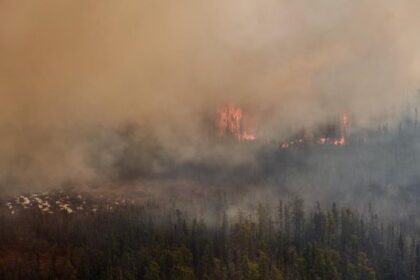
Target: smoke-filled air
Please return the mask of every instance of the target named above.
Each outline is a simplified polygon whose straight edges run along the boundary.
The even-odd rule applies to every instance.
[[[0,278],[9,279],[420,279],[420,219],[420,115],[420,2],[416,0],[333,0],[219,0],[207,1],[191,0],[47,1],[0,1],[0,228],[11,228],[9,233],[0,229]],[[46,244],[56,244],[43,253],[26,254]],[[23,241],[18,236],[36,232]],[[94,240],[100,231],[103,239]],[[85,260],[98,258],[96,264]]]

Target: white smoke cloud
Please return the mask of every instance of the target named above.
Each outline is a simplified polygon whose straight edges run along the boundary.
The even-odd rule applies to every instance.
[[[219,103],[234,102],[248,108],[254,114],[262,133],[278,136],[287,125],[309,126],[343,110],[350,111],[362,125],[370,125],[372,121],[399,109],[419,86],[420,68],[420,40],[418,33],[420,4],[416,0],[392,1],[309,1],[240,0],[203,2],[189,0],[175,1],[70,1],[66,2],[46,1],[0,2],[0,103],[1,155],[0,166],[4,167],[3,176],[12,173],[28,182],[50,180],[56,182],[68,177],[91,177],[91,171],[84,168],[85,132],[92,125],[113,125],[129,121],[154,125],[160,142],[167,147],[187,146],[179,150],[195,157],[196,151],[190,147],[192,142],[202,140],[202,112],[213,112]]]

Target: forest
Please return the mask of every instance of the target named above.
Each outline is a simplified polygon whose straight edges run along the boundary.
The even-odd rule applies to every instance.
[[[126,203],[112,209],[100,204],[96,213],[88,212],[72,213],[60,212],[46,214],[36,208],[23,210],[13,215],[3,210],[0,216],[0,279],[218,279],[282,279],[286,280],[307,279],[420,279],[420,243],[408,224],[393,224],[382,219],[371,208],[364,213],[334,204],[328,205],[306,205],[300,197],[288,200],[280,200],[275,207],[260,203],[251,211],[238,211],[232,215],[223,210],[217,211],[215,222],[199,215],[193,215],[173,205],[149,201],[142,203]]]

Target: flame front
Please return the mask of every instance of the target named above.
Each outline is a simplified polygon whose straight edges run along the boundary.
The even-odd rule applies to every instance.
[[[219,136],[229,136],[229,135],[233,137],[239,141],[252,141],[256,139],[256,137],[250,130],[247,126],[245,120],[243,111],[240,107],[230,104],[219,108],[217,116],[217,123],[216,123],[218,131]]]
[[[342,146],[346,145],[348,141],[347,140],[349,132],[349,115],[345,112],[341,114],[339,119],[334,126],[336,132],[332,135],[328,135],[328,133],[317,138],[317,137],[305,135],[303,136],[297,137],[293,139],[279,144],[279,147],[285,149],[298,145],[311,143],[321,145],[330,144],[328,145]]]
[[[289,148],[293,146],[298,146],[308,144],[328,145],[343,146],[347,144],[349,125],[349,117],[347,113],[342,113],[339,118],[338,116],[333,123],[321,128],[319,133],[304,133],[287,141],[279,143],[279,147],[285,149]],[[230,137],[239,141],[251,141],[256,140],[256,136],[252,131],[249,121],[249,117],[242,108],[233,104],[221,106],[217,112],[217,118],[216,125],[219,137],[225,136]]]

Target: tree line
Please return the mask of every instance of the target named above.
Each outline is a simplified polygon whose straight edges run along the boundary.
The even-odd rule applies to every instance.
[[[276,207],[260,204],[251,211],[229,214],[221,210],[216,222],[209,222],[204,218],[191,217],[188,213],[171,206],[162,207],[157,203],[146,203],[142,205],[126,204],[111,210],[104,207],[93,213],[67,214],[63,213],[43,214],[35,209],[23,211],[14,215],[0,213],[0,279],[145,279],[149,280],[166,279],[265,279],[314,279],[358,279],[362,280],[381,279],[420,279],[420,246],[414,234],[406,229],[405,225],[385,223],[370,209],[365,213],[340,207],[335,204],[323,208],[318,204],[307,208],[301,199],[297,198],[290,201],[280,201]]]

